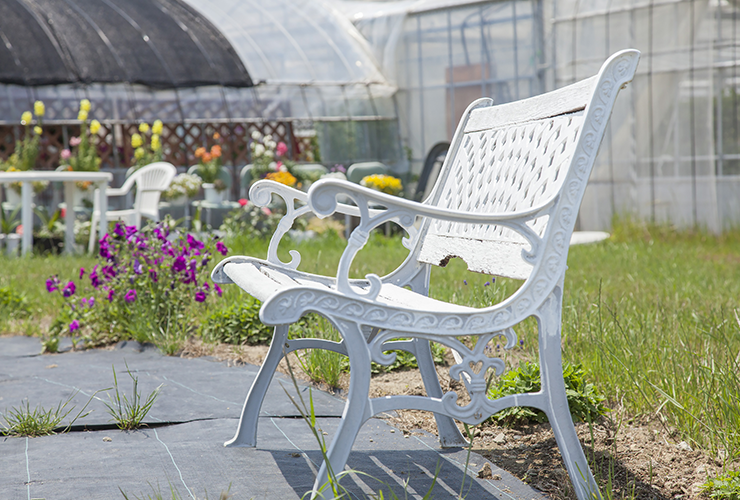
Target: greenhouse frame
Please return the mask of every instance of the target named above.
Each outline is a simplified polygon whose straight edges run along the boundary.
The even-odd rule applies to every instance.
[[[51,107],[46,125],[57,127],[48,144],[43,167],[52,168],[59,151],[75,132],[76,105],[83,96],[91,100],[109,149],[104,168],[121,169],[131,160],[128,138],[139,123],[162,119],[169,134],[165,141],[169,157],[177,166],[187,166],[195,147],[206,145],[215,131],[230,141],[231,164],[236,167],[249,162],[247,144],[251,130],[270,131],[290,144],[294,158],[302,161],[315,154],[327,166],[379,159],[406,181],[419,178],[419,196],[429,189],[462,111],[474,99],[488,95],[501,104],[558,88],[594,74],[609,55],[630,46],[643,52],[637,76],[618,101],[589,185],[576,228],[609,229],[614,216],[631,214],[647,220],[720,231],[740,223],[740,135],[738,90],[738,4],[727,0],[531,0],[475,1],[435,0],[376,2],[328,0],[274,1],[268,9],[255,0],[13,0],[0,9],[0,27],[7,55],[0,43],[0,68],[18,68],[15,81],[0,69],[0,141],[0,156],[8,156],[19,132],[18,118],[38,98]],[[62,60],[73,63],[52,82],[43,82],[45,59],[26,56],[28,39],[12,37],[11,16],[33,16]],[[107,61],[104,48],[116,52],[119,69],[147,54],[165,70],[156,82],[134,77],[137,71],[103,71],[104,79],[85,69],[92,45]],[[102,43],[107,29],[95,24],[116,14],[121,38]],[[165,36],[165,27],[184,36]],[[73,18],[66,33],[62,19]],[[156,16],[143,14],[145,8],[154,8]],[[410,185],[405,195],[416,194]],[[138,55],[127,59],[127,50]]]

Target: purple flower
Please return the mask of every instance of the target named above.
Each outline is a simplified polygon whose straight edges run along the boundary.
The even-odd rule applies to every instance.
[[[114,234],[122,238],[126,236],[125,226],[123,225],[119,222],[117,222],[114,229]]]
[[[468,282],[467,284],[467,280],[463,280],[463,284],[467,286]]]
[[[83,298],[81,299],[81,303],[85,306],[89,308],[91,308],[93,307],[95,303],[95,298],[93,297],[88,298],[90,299]]]
[[[204,243],[196,239],[190,234],[188,234],[187,239],[188,245],[191,249],[195,249],[199,250],[204,248]]]
[[[206,282],[204,282],[203,287],[204,291],[208,292],[210,289],[210,287],[208,283]]]
[[[210,255],[208,254],[202,259],[201,263],[201,267],[205,267],[207,266],[210,259]]]
[[[100,249],[99,254],[101,257],[109,260],[113,258],[113,254],[111,252],[111,246],[108,240],[108,234],[106,234],[99,242]]]
[[[79,279],[82,279],[83,275],[84,277],[85,271],[84,267],[82,268],[80,268],[79,275]]]
[[[220,288],[218,284],[214,283],[214,289],[218,296],[221,297],[223,292],[221,288]]]
[[[135,274],[139,275],[143,273],[143,267],[139,260],[137,258],[134,262],[133,267]]]
[[[50,278],[46,280],[46,286],[47,292],[51,293],[52,292],[58,289],[57,286],[55,279]]]
[[[206,295],[204,291],[200,290],[195,294],[195,299],[196,301],[201,303],[205,301],[206,299]]]
[[[153,230],[153,231],[156,236],[158,239],[163,241],[166,239],[162,233],[162,232],[159,227],[158,227]]]
[[[108,294],[107,298],[109,302],[112,302],[114,295],[115,292],[114,289],[108,289]]]
[[[228,252],[228,250],[226,246],[223,242],[219,241],[216,244],[216,248],[218,252],[225,256]]]
[[[74,332],[74,331],[79,329],[80,327],[78,320],[73,320],[69,325],[69,329],[70,333]]]
[[[152,281],[152,282],[156,283],[158,280],[158,276],[157,271],[153,269],[149,269],[149,276]]]
[[[125,236],[127,239],[134,235],[137,231],[137,227],[135,226],[125,226]]]
[[[101,285],[100,279],[96,271],[94,269],[90,274],[91,285],[96,289]]]
[[[519,343],[521,348],[523,348],[524,344],[524,340],[520,340],[520,342]]]
[[[181,272],[187,268],[187,262],[184,256],[182,255],[181,255],[176,257],[173,263],[172,267],[173,271],[177,272]]]
[[[75,294],[76,288],[74,282],[70,281],[69,281],[67,285],[64,287],[63,292],[63,296],[66,297],[70,297]]]
[[[115,277],[117,273],[116,272],[115,268],[111,265],[107,266],[103,266],[102,270],[103,276],[107,279],[105,280],[109,280]]]
[[[484,286],[490,286],[491,282],[488,281],[484,283]]]
[[[124,295],[124,300],[128,303],[134,302],[137,298],[137,294],[136,290],[132,289],[131,289]]]

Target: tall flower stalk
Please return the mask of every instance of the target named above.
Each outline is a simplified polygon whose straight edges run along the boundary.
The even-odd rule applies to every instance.
[[[61,156],[63,162],[62,167],[70,171],[80,171],[93,172],[100,170],[101,160],[98,155],[98,150],[100,139],[98,134],[101,127],[100,121],[96,120],[89,121],[89,115],[91,108],[90,100],[84,99],[80,100],[80,107],[77,118],[80,122],[80,135],[77,137],[72,137],[69,142],[71,149],[66,149],[62,151]],[[76,183],[79,189],[85,191],[90,188],[92,182],[86,181]]]

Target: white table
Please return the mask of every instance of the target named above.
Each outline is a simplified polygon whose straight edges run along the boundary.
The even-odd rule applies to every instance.
[[[98,205],[100,208],[99,239],[107,233],[107,204],[106,188],[112,180],[112,174],[108,172],[79,172],[35,171],[24,171],[20,172],[0,172],[0,183],[5,184],[15,182],[21,182],[21,222],[23,227],[21,252],[24,256],[31,251],[33,242],[33,191],[31,182],[36,181],[62,182],[64,186],[64,199],[70,209],[66,210],[65,221],[65,253],[70,254],[74,252],[74,227],[75,213],[72,208],[74,196],[75,182],[82,181],[89,181],[94,183],[99,189]]]

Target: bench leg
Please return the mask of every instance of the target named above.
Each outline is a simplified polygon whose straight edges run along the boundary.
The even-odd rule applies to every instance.
[[[422,377],[427,396],[435,398],[442,398],[443,394],[434,364],[433,358],[429,341],[425,339],[414,339],[416,350],[417,363]],[[465,447],[469,444],[464,438],[453,419],[449,416],[435,413],[434,416],[436,421],[440,443],[443,448],[452,447]]]
[[[346,343],[350,364],[350,380],[348,397],[340,424],[326,454],[326,460],[322,464],[317,475],[311,498],[333,498],[331,491],[331,485],[327,484],[329,476],[329,468],[327,461],[331,464],[332,481],[343,471],[350,452],[359,431],[365,421],[369,416],[367,411],[369,403],[369,389],[371,374],[370,354],[359,326],[340,321],[336,323]],[[324,485],[324,492],[318,492]]]
[[[287,338],[289,325],[281,325],[275,327],[273,338],[267,355],[251,387],[243,407],[236,434],[232,439],[224,443],[224,446],[249,447],[255,447],[257,439],[257,428],[260,410],[266,393],[275,371],[283,355],[283,348]]]

